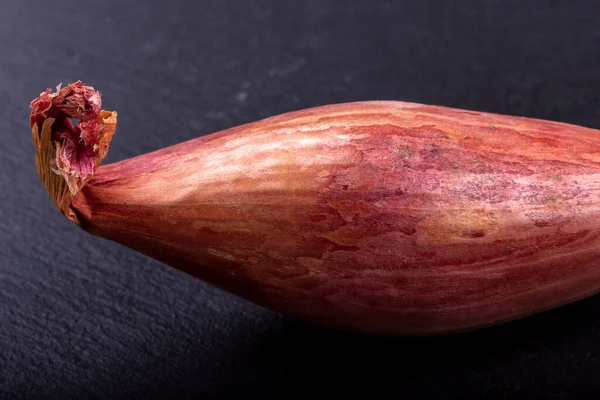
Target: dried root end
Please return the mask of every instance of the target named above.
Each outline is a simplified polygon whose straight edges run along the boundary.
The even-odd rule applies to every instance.
[[[71,208],[71,200],[81,189],[93,175],[96,169],[107,154],[111,140],[116,128],[117,113],[101,110],[101,95],[91,87],[78,81],[63,88],[58,86],[55,93],[49,88],[31,103],[30,125],[33,141],[36,151],[36,167],[42,181],[59,210],[69,219],[78,224],[77,216]],[[79,120],[74,126],[72,119]]]

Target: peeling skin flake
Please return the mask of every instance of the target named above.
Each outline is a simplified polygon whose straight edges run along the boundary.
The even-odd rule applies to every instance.
[[[93,87],[85,85],[80,81],[62,88],[62,83],[57,86],[54,94],[49,88],[31,103],[32,112],[30,121],[32,127],[36,125],[41,126],[46,119],[51,118],[55,119],[52,126],[51,139],[57,149],[57,155],[56,164],[59,170],[80,180],[84,180],[93,173],[96,162],[96,157],[100,149],[99,145],[101,128],[98,119],[101,108],[101,97],[99,92],[95,91]],[[74,127],[71,119],[80,119]]]
[[[91,87],[79,81],[64,87],[60,83],[56,88],[56,93],[49,88],[30,104],[31,109],[30,124],[36,145],[38,173],[57,204],[66,204],[63,198],[67,195],[64,191],[65,184],[71,196],[77,193],[93,174],[96,168],[107,153],[109,144],[116,127],[116,113],[101,110],[101,95]],[[72,120],[79,120],[74,126]]]

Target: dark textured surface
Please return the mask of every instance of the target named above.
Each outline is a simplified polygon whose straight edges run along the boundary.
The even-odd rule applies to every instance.
[[[46,87],[82,79],[103,92],[106,108],[119,110],[119,127],[107,161],[114,161],[273,114],[314,105],[354,100],[397,99],[557,120],[600,128],[600,27],[594,0],[576,2],[532,1],[238,1],[40,1],[3,1],[0,12],[0,133],[2,142],[0,163],[0,399],[161,398],[310,398],[322,393],[334,398],[597,398],[600,349],[600,298],[596,297],[516,323],[460,336],[421,340],[369,338],[322,329],[268,312],[114,244],[81,233],[55,211],[36,175],[27,120],[28,102]]]

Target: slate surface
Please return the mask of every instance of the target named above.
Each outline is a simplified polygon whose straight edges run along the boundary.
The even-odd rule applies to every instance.
[[[225,0],[201,1],[116,0],[56,1],[5,0],[0,8],[0,399],[126,399],[173,398],[192,399],[311,398],[326,394],[330,399],[547,398],[597,398],[600,349],[600,296],[532,318],[472,334],[422,340],[370,338],[327,330],[271,313],[119,246],[82,233],[57,213],[36,176],[27,119],[29,101],[47,87],[82,79],[103,91],[105,107],[119,111],[119,127],[107,161],[115,161],[246,122],[303,107],[354,100],[397,99],[557,120],[600,128],[600,27],[595,0],[573,2],[498,0],[425,1]]]

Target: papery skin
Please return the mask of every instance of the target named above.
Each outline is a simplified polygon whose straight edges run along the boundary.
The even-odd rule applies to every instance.
[[[31,102],[30,126],[32,130],[32,138],[36,152],[36,168],[43,183],[58,209],[71,221],[78,223],[77,216],[71,205],[71,199],[87,182],[97,167],[107,154],[109,145],[116,128],[117,113],[101,110],[101,95],[91,87],[78,81],[65,87],[58,85],[55,93],[49,88]],[[71,118],[80,120],[73,126]]]
[[[231,129],[99,168],[72,200],[81,228],[93,234],[122,244],[265,307],[331,327],[378,335],[424,336],[459,332],[502,323],[582,299],[600,291],[600,231],[597,220],[600,212],[600,134],[595,130],[559,123],[399,102],[363,102],[327,106],[289,113]]]

